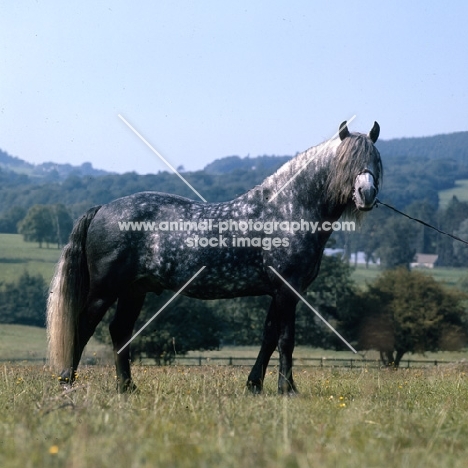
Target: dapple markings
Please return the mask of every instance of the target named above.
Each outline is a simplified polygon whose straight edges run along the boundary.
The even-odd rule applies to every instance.
[[[123,392],[135,389],[131,378],[129,346],[118,352],[131,338],[134,325],[148,292],[159,294],[164,290],[178,291],[201,267],[207,266],[181,293],[187,296],[202,299],[211,299],[266,295],[272,298],[267,314],[260,352],[246,383],[253,393],[261,392],[267,366],[273,351],[277,348],[280,356],[278,386],[279,393],[296,392],[292,372],[295,326],[295,311],[298,298],[269,267],[273,267],[300,295],[317,276],[325,245],[332,232],[326,230],[281,232],[288,245],[266,250],[261,247],[232,247],[232,236],[258,237],[258,232],[226,232],[228,247],[188,247],[187,237],[199,233],[188,231],[123,231],[119,229],[119,221],[167,221],[236,220],[289,221],[302,219],[333,223],[343,215],[355,220],[374,206],[382,174],[382,166],[379,153],[375,146],[380,130],[376,122],[368,135],[349,132],[345,121],[340,127],[339,138],[311,148],[295,157],[253,189],[231,201],[220,203],[202,203],[178,196],[155,192],[144,192],[121,198],[102,206],[92,208],[78,220],[64,249],[51,285],[47,315],[50,363],[61,372],[61,382],[72,383],[84,348],[109,307],[117,300],[117,309],[110,326],[116,366],[118,391]],[[295,176],[305,164],[305,169]],[[270,200],[283,187],[280,193]]]

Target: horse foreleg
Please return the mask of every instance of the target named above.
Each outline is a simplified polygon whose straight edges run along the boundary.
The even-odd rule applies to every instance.
[[[116,313],[109,327],[110,332],[113,344],[114,358],[116,367],[117,379],[117,389],[120,394],[129,391],[135,391],[136,387],[131,378],[130,361],[130,345],[125,346],[131,338],[134,325],[142,307],[145,297],[144,293],[143,295],[121,295],[118,301]]]
[[[292,358],[295,342],[295,321],[297,298],[290,290],[284,286],[278,296],[279,334],[278,342],[279,360],[279,368],[278,391],[281,394],[287,394],[298,393],[294,382],[292,372]]]
[[[256,394],[261,393],[263,387],[263,383],[270,358],[277,346],[278,342],[278,338],[277,313],[275,303],[275,298],[273,298],[270,304],[265,322],[263,334],[262,345],[255,363],[248,377],[247,386],[250,391]]]

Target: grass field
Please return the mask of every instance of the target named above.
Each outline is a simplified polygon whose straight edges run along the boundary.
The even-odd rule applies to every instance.
[[[20,325],[0,324],[0,360],[14,360],[41,359],[46,356],[46,336],[45,329],[36,327],[24,326]]]
[[[50,282],[54,271],[55,266],[60,256],[61,250],[54,248],[39,248],[37,243],[29,242],[24,242],[21,235],[15,234],[0,234],[0,281],[13,282],[26,270],[31,274],[35,274],[39,273],[45,278],[46,282]]]
[[[439,203],[442,208],[445,208],[454,195],[461,201],[468,201],[468,179],[463,179],[455,181],[455,187],[450,189],[439,191]]]
[[[36,360],[42,362],[47,355],[47,345],[46,330],[43,328],[10,324],[0,324],[0,362],[12,362]],[[85,363],[87,358],[107,364],[113,362],[112,351],[110,347],[99,342],[92,338],[86,348],[84,355]]]
[[[135,378],[140,392],[127,396],[116,395],[113,368],[95,366],[82,369],[76,387],[62,392],[55,376],[40,366],[4,366],[0,373],[0,467],[13,467],[142,467],[269,467],[412,467],[464,467],[468,458],[468,369],[461,365],[425,370],[359,370],[315,369],[296,372],[296,381],[302,394],[293,398],[276,396],[276,375],[274,370],[267,376],[264,396],[251,396],[245,392],[246,369],[215,367],[190,368],[182,367],[162,368],[135,366]]]
[[[468,277],[468,269],[464,268],[439,267],[432,269],[419,269],[417,270],[433,277],[444,284],[449,287],[456,287],[461,279]],[[365,288],[367,283],[371,283],[383,272],[376,266],[370,266],[366,269],[364,265],[358,265],[353,272],[353,278],[356,284],[360,287]]]

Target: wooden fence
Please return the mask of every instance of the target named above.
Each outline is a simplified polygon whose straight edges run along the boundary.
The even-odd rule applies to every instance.
[[[354,369],[357,368],[382,368],[384,365],[381,360],[358,358],[331,358],[321,357],[311,358],[293,358],[293,367],[302,368],[310,367],[327,368],[337,367]],[[240,366],[251,367],[255,361],[255,357],[208,357],[200,355],[201,356],[179,356],[169,365],[192,366]],[[461,361],[433,360],[419,360],[409,359],[400,361],[400,368],[413,368],[430,367],[460,362]],[[31,358],[5,359],[0,358],[0,362],[16,364],[22,363],[46,365],[46,359],[37,357]],[[140,363],[146,365],[156,365],[155,359],[145,358]],[[83,363],[87,365],[99,364],[100,360],[85,359]],[[278,357],[272,357],[269,366],[272,367],[278,366]]]
[[[381,360],[358,358],[332,358],[318,357],[316,358],[294,358],[293,363],[294,367],[311,367],[328,368],[332,367],[359,368],[380,368],[385,366]],[[176,358],[174,364],[178,365],[193,366],[211,365],[244,366],[252,366],[255,361],[255,357],[205,357],[201,355],[197,357],[191,357],[181,356]],[[446,364],[454,363],[458,361],[434,360],[419,360],[409,359],[400,361],[400,368],[430,367]],[[273,367],[279,364],[278,358],[272,358],[269,365]]]

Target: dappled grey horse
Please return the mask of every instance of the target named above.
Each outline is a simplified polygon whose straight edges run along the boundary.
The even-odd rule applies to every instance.
[[[301,295],[317,276],[325,245],[340,217],[355,221],[374,206],[382,174],[381,156],[374,145],[379,135],[379,126],[376,122],[368,135],[350,133],[344,121],[339,130],[339,138],[329,140],[298,155],[257,186],[231,201],[219,203],[202,203],[178,196],[155,192],[143,192],[115,200],[105,205],[92,208],[78,220],[62,253],[50,290],[47,315],[50,363],[61,372],[61,382],[72,383],[84,348],[109,307],[117,300],[117,309],[110,325],[117,373],[118,391],[123,392],[135,389],[131,378],[129,341],[147,292],[170,290],[193,298],[212,299],[267,295],[272,298],[267,314],[260,352],[248,378],[248,387],[254,392],[260,392],[271,355],[277,347],[280,356],[278,387],[280,393],[296,392],[292,371],[292,359],[295,337],[295,311],[298,298],[290,286]]]

